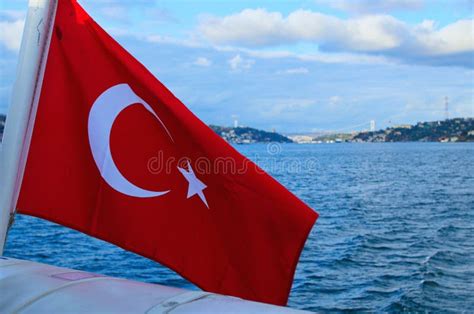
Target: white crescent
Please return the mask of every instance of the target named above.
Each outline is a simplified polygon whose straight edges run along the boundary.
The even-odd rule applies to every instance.
[[[135,94],[128,84],[118,84],[104,91],[95,101],[89,113],[88,126],[88,131],[89,141],[93,157],[102,177],[114,190],[133,197],[145,198],[161,196],[171,191],[153,191],[140,188],[129,181],[122,175],[113,160],[110,148],[110,135],[113,123],[122,110],[134,104],[140,104],[154,116],[161,124],[167,132],[169,137],[173,140],[168,130],[161,120],[152,109],[145,101]]]

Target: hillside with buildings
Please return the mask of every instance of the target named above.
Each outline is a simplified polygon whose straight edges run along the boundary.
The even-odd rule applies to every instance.
[[[288,143],[292,143],[293,141],[287,137],[275,132],[269,132],[248,127],[227,127],[212,125],[210,125],[210,128],[229,143],[238,144],[264,143],[271,142]]]
[[[420,122],[414,125],[400,125],[380,130],[354,132],[350,133],[322,132],[315,134],[293,134],[288,137],[295,142],[302,144],[336,143],[347,142],[474,142],[474,118],[455,118],[440,121]]]
[[[474,142],[474,118],[456,118],[440,121],[424,122],[420,122],[415,125],[405,125],[372,132],[361,132],[352,137],[351,142]]]

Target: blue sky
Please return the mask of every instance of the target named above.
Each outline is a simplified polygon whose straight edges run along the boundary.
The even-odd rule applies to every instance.
[[[348,131],[367,128],[370,120],[375,119],[378,127],[444,118],[444,97],[449,96],[450,116],[474,117],[474,53],[473,0],[395,0],[375,1],[371,0],[239,1],[210,1],[80,0],[89,14],[144,64],[194,112],[206,123],[231,125],[234,115],[244,125],[284,132],[307,132],[321,130],[335,130]],[[1,1],[0,8],[0,113],[6,113],[13,82],[22,27],[27,5],[27,0]]]

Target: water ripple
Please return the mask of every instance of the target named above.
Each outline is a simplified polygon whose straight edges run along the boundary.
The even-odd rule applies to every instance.
[[[395,143],[385,144],[284,145],[276,160],[317,158],[317,168],[293,173],[275,166],[271,173],[282,183],[320,213],[320,217],[307,242],[297,269],[289,304],[294,307],[316,311],[345,312],[417,312],[474,313],[474,144]],[[196,288],[171,271],[151,261],[65,228],[30,217],[19,216],[9,236],[6,254],[10,256],[132,279],[192,289]],[[248,156],[256,156],[265,163],[266,145],[249,145],[237,147]]]

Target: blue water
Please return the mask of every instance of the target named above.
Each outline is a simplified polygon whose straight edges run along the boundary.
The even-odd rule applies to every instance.
[[[252,145],[236,147],[243,153],[256,161],[283,184],[321,214],[307,242],[298,267],[289,303],[293,307],[317,311],[376,311],[389,312],[414,311],[474,312],[474,144],[402,143],[382,144],[338,144],[304,145],[289,144],[281,146]],[[7,242],[6,255],[61,266],[167,285],[189,288],[194,287],[169,270],[151,261],[63,227],[34,218],[18,215]]]

